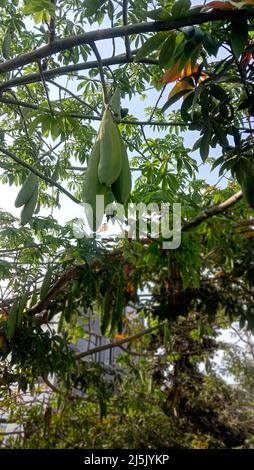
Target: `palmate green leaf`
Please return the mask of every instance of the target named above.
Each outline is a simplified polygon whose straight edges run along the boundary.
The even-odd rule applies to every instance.
[[[104,5],[108,3],[108,1],[106,0],[86,0],[88,1],[84,2],[84,7],[85,13],[87,17],[95,15],[95,17],[96,21],[100,22],[102,15],[102,9]]]
[[[22,13],[30,15],[31,14],[35,14],[44,10],[45,10],[50,14],[54,14],[56,6],[56,2],[52,2],[51,0],[24,0],[24,5],[22,9]]]
[[[159,32],[147,40],[138,51],[135,57],[135,62],[137,62],[143,58],[147,57],[151,52],[153,52],[158,49],[165,40],[169,35],[171,33],[167,32]]]
[[[234,21],[232,22],[231,33],[231,46],[236,59],[238,59],[243,52],[248,40],[248,25],[247,20],[241,20],[240,22],[238,21]]]
[[[29,134],[32,136],[35,131],[36,130],[41,126],[42,122],[46,120],[49,117],[43,114],[41,114],[37,116],[33,120],[29,126]]]
[[[51,132],[52,120],[52,116],[48,115],[44,115],[43,117],[42,115],[41,125],[41,129],[42,133],[45,137],[49,137],[49,136]],[[53,126],[53,133],[54,131],[54,124]]]
[[[149,12],[147,12],[147,17],[153,19],[151,20],[159,21],[163,21],[167,20],[171,18],[171,14],[169,12],[162,8],[159,8],[159,9]]]
[[[55,140],[59,137],[59,136],[61,133],[61,122],[60,118],[56,117],[52,117],[51,121],[50,122],[50,133],[54,141]]]
[[[73,130],[76,126],[76,120],[64,114],[57,113],[59,114],[53,116],[46,110],[45,114],[41,114],[35,117],[31,123],[29,127],[29,134],[32,136],[37,128],[41,127],[42,134],[46,137],[51,136],[54,141],[61,135],[67,135],[71,134]]]
[[[191,7],[191,1],[189,0],[179,0],[175,2],[171,10],[171,14],[173,18],[173,19],[178,18],[185,17],[183,16],[188,16],[190,7]]]
[[[184,166],[186,169],[190,177],[192,177],[194,173],[194,166],[193,164],[193,168],[187,159],[185,159],[184,162]]]
[[[177,176],[177,175],[170,173],[167,174],[167,179],[168,187],[173,194],[175,194],[177,191],[179,187],[179,182]]]

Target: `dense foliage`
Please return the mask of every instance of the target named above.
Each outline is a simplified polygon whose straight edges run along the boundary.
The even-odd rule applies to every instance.
[[[253,47],[254,1],[217,1],[195,6],[189,0],[167,1],[44,0],[20,1],[0,0],[0,36],[2,47],[0,61],[0,172],[1,189],[10,194],[10,202],[0,214],[0,365],[0,423],[17,423],[2,430],[2,447],[220,447],[224,448],[252,446],[253,424],[251,389],[253,374],[249,358],[218,341],[217,333],[233,324],[247,332],[254,332],[254,262],[253,221],[254,193],[253,136]],[[177,250],[163,250],[163,238],[153,238],[151,222],[145,239],[138,231],[136,239],[114,235],[103,238],[105,223],[93,238],[76,236],[80,221],[84,176],[103,111],[117,86],[121,93],[122,104],[119,128],[129,154],[133,184],[130,202],[148,204],[170,203],[172,220],[172,204],[181,202],[181,244]],[[112,342],[101,350],[123,348],[113,368],[96,362],[94,347],[78,355],[73,347],[81,336],[89,341],[87,311],[100,320],[102,331]],[[31,174],[37,177],[33,216],[21,223],[12,198]],[[234,386],[223,379],[212,359],[219,348],[228,350],[225,366],[236,378]],[[116,224],[108,220],[112,233]]]

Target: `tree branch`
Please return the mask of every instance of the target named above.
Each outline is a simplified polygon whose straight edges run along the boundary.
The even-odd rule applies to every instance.
[[[4,62],[0,64],[0,73],[5,73],[11,71],[65,50],[85,44],[90,44],[95,41],[142,33],[165,31],[169,31],[187,26],[217,21],[227,21],[249,19],[254,18],[254,7],[249,9],[221,10],[216,10],[206,13],[190,14],[186,17],[160,22],[154,22],[130,24],[130,25],[87,32],[79,35],[66,37],[61,39],[55,40],[53,44],[50,44],[18,56],[13,59]]]
[[[54,116],[54,113],[51,104],[50,100],[49,93],[46,83],[45,79],[44,74],[43,68],[40,60],[38,60],[38,65],[39,71],[41,78],[42,83],[44,88],[45,93],[51,115]]]
[[[6,254],[19,252],[27,249],[31,249],[36,248],[36,249],[46,246],[43,244],[30,244],[30,245],[18,247],[11,249],[0,249],[0,254],[2,255]]]
[[[78,360],[90,355],[109,349],[114,349],[112,348],[118,347],[131,341],[139,338],[143,336],[151,333],[154,331],[159,329],[163,324],[163,322],[155,326],[139,332],[126,338],[110,343],[105,345],[99,346],[84,352],[77,354],[75,358]]]
[[[98,61],[89,61],[77,64],[73,64],[52,69],[44,71],[44,76],[46,80],[59,76],[65,75],[69,73],[98,68]],[[16,86],[28,84],[37,82],[41,81],[41,77],[39,73],[32,73],[20,77],[16,77],[6,81],[0,84],[0,92],[7,88],[11,88]],[[128,63],[132,63],[134,61],[134,57],[127,59],[125,55],[121,54],[121,55],[103,59],[101,59],[103,66],[114,65],[119,65]],[[139,60],[138,64],[143,64],[158,65],[158,60],[150,58]],[[133,53],[137,52],[135,50]]]
[[[41,301],[26,311],[26,315],[34,315],[41,312],[46,309],[47,309],[51,301],[55,296],[75,275],[80,270],[87,266],[83,265],[75,266],[64,273],[49,290],[46,298]],[[197,226],[212,216],[223,213],[242,198],[242,192],[240,191],[219,205],[214,206],[185,223],[182,227],[182,231],[186,231]],[[77,356],[78,359],[89,355],[98,352],[124,344],[128,342],[152,331],[160,326],[161,324],[155,328],[149,329],[139,333],[138,334],[110,344],[111,345],[104,345],[89,351],[84,352]],[[98,269],[96,262],[95,264],[96,269]],[[92,269],[93,265],[88,267]]]
[[[36,110],[40,107],[39,106],[35,104],[25,102],[21,100],[16,100],[9,98],[5,98],[7,97],[0,96],[0,102],[5,104],[9,104],[23,107]]]
[[[187,128],[188,126],[183,122],[178,122],[168,121],[170,122],[162,121],[147,121],[123,120],[119,122],[125,125],[140,126],[163,126],[167,127],[172,126],[177,126]],[[97,120],[99,121],[103,118],[96,116],[91,116],[80,113],[69,113],[65,115],[68,116],[79,119],[92,120]]]
[[[52,80],[48,79],[47,81],[59,89],[67,93],[82,105],[88,108],[93,112],[95,112],[100,115],[96,108],[94,108],[88,103],[83,100],[78,96],[67,88],[63,86]]]
[[[254,218],[250,219],[244,220],[240,220],[236,223],[233,225],[236,227],[254,226]]]
[[[0,432],[0,436],[16,435],[20,434],[24,434],[24,431],[7,431],[9,432],[3,431],[5,432]]]
[[[125,125],[140,126],[151,126],[149,127],[155,126],[168,127],[172,126],[183,127],[185,128],[188,127],[186,123],[182,122],[164,121],[150,121],[150,118],[148,121],[130,120],[125,120],[125,119],[119,122]],[[8,98],[0,97],[0,102],[7,104],[16,105],[27,108],[33,109],[35,110],[40,109],[40,106],[19,100],[13,100]],[[94,116],[76,112],[70,113],[65,113],[65,116],[80,119],[88,120],[101,121],[102,117],[100,116]],[[58,86],[58,84],[50,80],[49,82]],[[55,115],[62,113],[59,111],[55,111]],[[90,106],[84,102],[83,101],[83,105]],[[59,87],[63,88],[60,84]],[[95,113],[97,111],[94,109]]]
[[[48,39],[48,44],[51,45],[54,43],[55,39],[55,14],[53,14],[50,18],[49,28]],[[56,8],[56,0],[51,0],[51,2]]]
[[[123,25],[127,26],[128,24],[128,0],[123,0]],[[131,57],[131,50],[130,43],[128,35],[125,35],[125,40],[126,56],[129,60]]]
[[[182,227],[182,231],[186,231],[188,230],[196,227],[211,217],[221,214],[226,211],[232,206],[240,200],[242,199],[242,191],[240,191],[235,194],[226,200],[221,203],[222,204],[215,205],[201,213],[189,221],[185,222]]]
[[[48,292],[46,298],[45,298],[29,309],[26,312],[27,315],[34,315],[41,312],[43,310],[47,309],[51,301],[55,296],[74,276],[83,266],[75,266],[64,273],[55,283]]]
[[[48,387],[54,392],[58,394],[61,394],[61,392],[55,385],[51,383],[45,375],[42,376],[43,380]]]
[[[103,90],[103,94],[104,104],[108,104],[109,101],[108,96],[107,88],[106,84],[105,77],[103,69],[103,65],[101,57],[95,42],[91,42],[91,47],[97,60],[100,77]]]
[[[28,131],[26,121],[22,111],[15,93],[13,90],[6,90],[6,92],[10,93],[10,94],[13,98],[14,102],[18,108],[19,113],[23,124],[24,131],[26,135],[28,141],[31,141]],[[33,149],[33,146],[30,147]],[[33,153],[34,155],[34,150]]]
[[[59,184],[53,180],[49,177],[45,176],[42,172],[38,170],[23,160],[18,157],[13,153],[1,146],[0,147],[0,152],[4,154],[25,168],[26,168],[33,173],[43,180],[51,185],[56,187],[63,193],[73,201],[78,204],[82,203],[76,198],[68,191]]]

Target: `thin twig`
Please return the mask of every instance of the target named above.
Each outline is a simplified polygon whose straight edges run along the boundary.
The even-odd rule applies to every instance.
[[[146,144],[152,155],[162,162],[163,162],[163,159],[156,153],[155,153],[153,149],[149,143],[149,142],[145,134],[145,132],[143,128],[143,126],[141,126],[141,128],[142,134],[146,143]]]
[[[101,57],[95,42],[91,42],[91,47],[94,53],[98,63],[98,67],[100,75],[104,98],[104,103],[107,104],[109,103],[107,88],[106,84],[105,77],[103,69],[103,65]]]
[[[90,61],[86,62],[82,62],[77,64],[72,64],[43,71],[45,79],[48,79],[80,71],[94,69],[98,68],[98,64],[97,61]],[[26,85],[32,83],[41,82],[41,77],[39,73],[32,73],[19,77],[15,77],[5,81],[0,84],[0,91],[13,87],[21,85]],[[124,64],[133,63],[134,57],[127,59],[125,55],[121,54],[116,56],[102,59],[103,66],[115,65],[119,65]],[[145,58],[141,60],[140,59],[139,64],[143,64],[158,65],[158,60],[153,58]],[[136,54],[136,50],[131,53]]]
[[[84,352],[77,354],[75,358],[78,360],[90,355],[109,349],[113,349],[114,348],[130,342],[143,336],[151,333],[154,331],[158,330],[163,324],[163,322],[162,322],[155,326],[139,332],[126,338],[110,343],[105,345],[99,346]]]
[[[40,59],[38,62],[39,72],[41,76],[41,78],[45,92],[49,108],[51,115],[54,116],[53,108],[52,108],[51,104],[48,90],[45,79],[44,74],[44,73]]]
[[[153,127],[151,126],[172,127],[180,127],[185,128],[189,127],[184,122],[162,121],[153,121],[125,120],[120,121],[123,125],[142,126],[148,126]],[[0,102],[17,105],[36,110],[41,108],[37,105],[29,103],[19,100],[15,101],[4,97],[0,97]],[[102,119],[101,116],[86,115],[86,114],[75,112],[71,112],[69,113],[65,113],[65,116],[74,118],[95,121],[99,121]],[[55,111],[55,115],[63,113]]]
[[[17,106],[22,120],[25,133],[28,140],[30,140],[30,138],[27,127],[25,119],[23,113],[19,104],[19,102],[14,92],[14,91],[9,89],[5,91],[12,95],[14,99],[14,103],[12,103],[17,105],[15,106]]]
[[[41,312],[43,310],[47,308],[51,301],[55,296],[73,277],[82,267],[83,266],[74,266],[76,267],[72,268],[64,273],[55,283],[49,290],[46,297],[35,305],[26,311],[27,316],[28,315],[34,315]]]
[[[61,90],[67,93],[71,96],[81,104],[86,107],[90,109],[91,111],[95,112],[99,115],[100,114],[99,111],[88,103],[83,100],[78,96],[76,95],[67,88],[62,85],[59,84],[53,80],[48,79],[47,81]]]
[[[126,27],[128,24],[128,0],[123,0],[123,23]],[[131,58],[131,50],[130,43],[128,35],[125,35],[125,40],[126,56],[128,59]]]
[[[0,249],[0,254],[2,255],[10,253],[15,253],[19,251],[19,252],[27,249],[31,249],[35,248],[37,249],[43,247],[45,247],[45,244],[30,244],[30,245],[19,247],[18,247],[11,249]]]
[[[124,26],[93,31],[83,33],[79,35],[65,37],[54,41],[54,43],[49,45],[43,46],[32,51],[19,55],[12,59],[4,61],[0,65],[0,73],[6,73],[45,58],[62,51],[71,49],[71,48],[86,44],[90,44],[95,41],[100,41],[106,39],[110,39],[127,35],[164,31],[169,31],[189,26],[217,21],[231,21],[236,19],[239,21],[245,19],[250,19],[254,17],[254,8],[242,8],[244,9],[226,10],[213,10],[207,13],[199,13],[175,19],[171,19],[164,21],[158,21],[145,23],[137,23]]]
[[[235,64],[236,64],[241,80],[242,83],[248,99],[250,100],[251,99],[251,95],[247,84],[245,75],[243,70],[234,52],[233,48],[231,48],[231,52],[233,56]]]
[[[73,201],[78,204],[82,203],[81,202],[71,194],[71,193],[49,177],[48,177],[38,170],[23,160],[18,157],[12,152],[1,146],[0,147],[0,152],[4,154],[10,158],[15,161],[23,167],[26,168],[33,173],[43,180],[51,185],[56,187],[63,193]]]
[[[162,89],[157,100],[155,105],[150,116],[149,121],[151,122],[153,118],[155,112],[159,103],[160,99],[161,99],[165,89],[167,85],[168,84],[165,84]]]
[[[211,217],[221,214],[226,211],[235,204],[242,199],[242,191],[239,191],[225,201],[220,204],[216,205],[215,205],[201,213],[189,221],[185,222],[182,227],[182,231],[186,231],[195,227],[196,227]]]
[[[58,155],[55,151],[59,146],[63,144],[62,140],[61,142],[60,140],[56,145],[52,147],[48,146],[49,149],[42,154],[38,159],[38,163],[39,162],[45,158],[47,156],[53,154],[51,153],[55,153],[56,156],[58,156]],[[47,142],[43,142],[47,145],[48,145]]]
[[[24,431],[2,431],[4,432],[0,432],[1,437],[2,436],[13,435],[24,434]]]
[[[53,14],[50,18],[49,28],[48,43],[49,45],[53,45],[53,44],[55,40],[55,14]],[[56,0],[51,0],[51,2],[56,8]]]
[[[53,384],[49,381],[45,375],[42,376],[43,380],[48,387],[53,391],[56,393],[61,394],[61,391]]]
[[[8,104],[25,107],[25,108],[37,110],[39,106],[36,104],[28,103],[21,100],[16,100],[9,98],[8,98],[1,96],[0,98],[0,102],[5,103],[3,104]],[[4,90],[4,91],[8,92],[6,91],[10,92],[12,90],[6,89],[8,90]]]

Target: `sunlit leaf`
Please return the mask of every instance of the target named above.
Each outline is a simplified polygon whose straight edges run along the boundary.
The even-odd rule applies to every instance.
[[[198,72],[198,64],[193,65],[191,60],[189,60],[185,66],[186,67],[181,67],[180,62],[179,60],[171,69],[167,70],[166,70],[164,74],[160,80],[163,83],[168,83],[176,81],[176,80],[185,78],[191,76],[196,73]]]
[[[176,84],[171,91],[168,98],[169,99],[171,98],[176,94],[183,91],[192,90],[193,88],[194,87],[190,85],[190,83],[184,80],[177,82]]]
[[[143,58],[147,57],[151,52],[153,52],[158,49],[161,44],[165,41],[169,34],[168,32],[159,32],[147,40],[138,51],[135,57],[135,62],[137,62]]]

